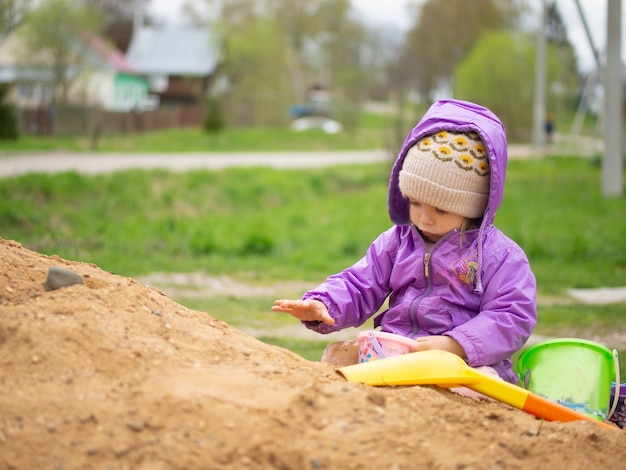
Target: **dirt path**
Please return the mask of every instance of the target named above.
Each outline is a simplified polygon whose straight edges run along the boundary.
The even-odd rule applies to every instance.
[[[88,174],[104,173],[132,169],[149,169],[160,168],[175,171],[184,171],[196,169],[206,169],[217,170],[233,166],[266,166],[278,169],[290,168],[319,167],[342,164],[365,164],[386,161],[390,156],[383,150],[366,150],[364,151],[338,151],[316,152],[301,151],[279,152],[263,152],[145,153],[84,153],[62,152],[16,153],[0,152],[0,178],[14,176],[31,172],[40,172],[53,173],[73,170]]]
[[[359,164],[383,162],[391,158],[389,151],[381,149],[354,151],[322,151],[238,152],[192,152],[170,153],[101,153],[56,151],[52,152],[20,152],[0,151],[0,178],[15,176],[31,172],[41,172],[52,173],[75,170],[82,173],[93,174],[131,169],[140,169],[161,168],[176,171],[184,171],[196,169],[208,169],[217,170],[232,166],[267,166],[278,169],[289,168],[321,167],[342,164]],[[598,145],[582,137],[557,136],[554,145],[539,149],[527,144],[514,144],[509,146],[509,158],[514,159],[539,158],[544,155],[554,153],[586,156],[593,155],[597,150]]]

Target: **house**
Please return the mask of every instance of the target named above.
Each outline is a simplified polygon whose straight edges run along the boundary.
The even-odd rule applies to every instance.
[[[161,104],[200,104],[215,85],[215,78],[220,56],[219,43],[216,36],[207,28],[197,28],[189,26],[147,26],[141,25],[134,32],[125,57],[133,68],[147,78],[150,85],[150,92],[158,96]]]
[[[53,75],[51,70],[40,69],[20,65],[17,59],[21,43],[18,36],[13,32],[3,38],[0,42],[0,83],[8,87],[7,100],[18,108],[26,108],[47,107],[53,97]]]
[[[87,32],[82,38],[75,38],[74,46],[84,51],[87,59],[82,67],[69,67],[70,85],[67,95],[68,104],[84,107],[95,107],[107,111],[121,112],[139,109],[144,109],[150,105],[147,81],[128,63],[123,55],[102,38]],[[53,103],[54,79],[51,67],[27,62],[21,59],[22,47],[20,36],[14,31],[0,42],[0,83],[8,84],[8,100],[19,109],[46,109]]]
[[[130,65],[123,54],[112,46],[100,36],[88,35],[85,41],[94,53],[91,57],[93,61],[93,67],[88,68],[87,72],[77,80],[76,93],[81,85],[83,92],[92,102],[100,105],[101,109],[109,111],[122,112],[151,109],[155,104],[149,99],[149,89],[147,80],[136,70]]]

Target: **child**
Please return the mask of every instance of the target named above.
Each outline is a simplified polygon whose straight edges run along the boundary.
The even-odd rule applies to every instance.
[[[309,328],[324,334],[361,325],[381,308],[388,297],[389,307],[375,318],[374,325],[384,331],[415,339],[419,343],[412,350],[440,349],[457,354],[473,367],[488,366],[504,380],[514,383],[519,380],[512,369],[510,356],[525,344],[536,324],[536,281],[523,250],[493,225],[496,211],[502,201],[507,161],[507,144],[504,126],[490,110],[473,103],[456,100],[441,100],[433,105],[407,137],[391,171],[388,193],[388,211],[394,225],[375,239],[362,259],[303,296],[302,300],[276,300],[272,310],[288,313],[301,320]]]

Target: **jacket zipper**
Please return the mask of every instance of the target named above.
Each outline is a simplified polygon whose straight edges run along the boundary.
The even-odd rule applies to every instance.
[[[424,273],[426,280],[426,286],[423,294],[415,299],[412,303],[409,310],[409,315],[412,327],[410,335],[415,336],[419,330],[419,324],[417,320],[417,313],[418,307],[421,302],[432,290],[432,281],[430,277],[430,261],[431,255],[441,243],[458,231],[456,230],[450,232],[436,242],[429,251],[425,251],[423,263],[424,265]]]
[[[436,250],[439,245],[454,234],[455,234],[459,231],[455,229],[449,232],[434,243],[429,251],[425,251],[424,258],[424,273],[426,278],[429,278],[430,271],[429,269],[431,254]]]

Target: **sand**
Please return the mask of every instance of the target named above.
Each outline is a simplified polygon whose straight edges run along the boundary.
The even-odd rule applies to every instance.
[[[398,469],[535,469],[539,468],[620,469],[626,461],[626,434],[621,430],[604,429],[590,422],[546,422],[499,402],[461,396],[436,386],[374,387],[346,382],[331,365],[309,361],[283,348],[267,345],[204,312],[189,310],[164,294],[133,279],[107,272],[94,265],[29,251],[16,242],[0,239],[0,469]],[[43,287],[50,267],[65,268],[80,275],[84,283],[48,291]]]

